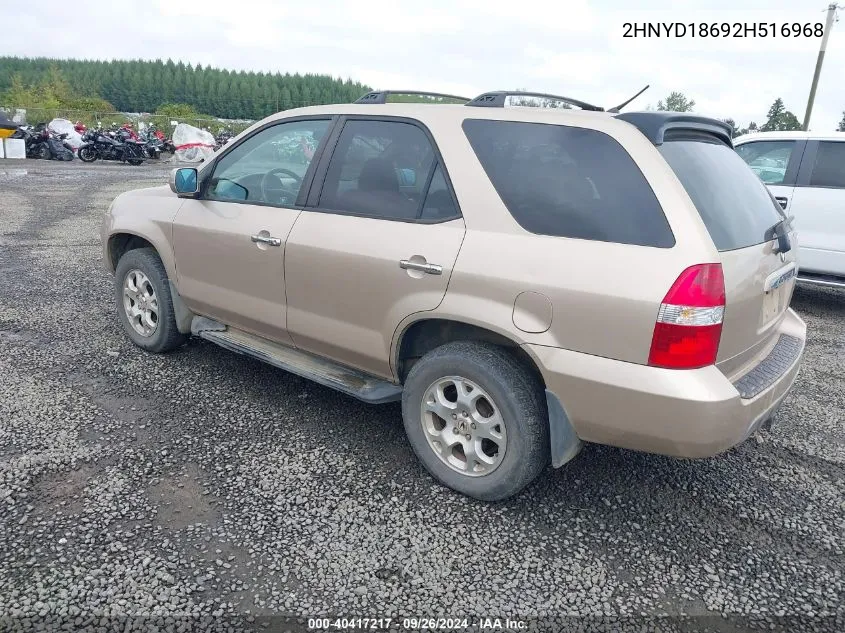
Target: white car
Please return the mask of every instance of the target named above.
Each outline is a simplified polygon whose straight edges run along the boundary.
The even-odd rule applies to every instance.
[[[788,215],[795,216],[794,225],[798,233],[799,281],[813,284],[845,288],[845,132],[817,133],[800,131],[796,132],[766,132],[744,135],[733,140],[737,152],[770,189]]]

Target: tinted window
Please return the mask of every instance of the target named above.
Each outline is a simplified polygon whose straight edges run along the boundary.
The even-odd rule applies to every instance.
[[[795,141],[755,141],[740,145],[735,149],[739,155],[760,178],[764,182],[768,184],[781,184],[784,180],[788,164],[795,146]]]
[[[458,216],[458,211],[441,168],[438,164],[434,173],[427,193],[422,211],[421,218],[427,220],[436,220],[452,218]]]
[[[664,143],[658,148],[685,188],[700,214],[717,248],[724,251],[747,247],[765,242],[767,231],[783,218],[780,207],[762,182],[735,151],[722,143],[678,140]]]
[[[821,141],[818,147],[817,155],[810,179],[810,186],[845,188],[845,142]]]
[[[615,140],[601,132],[556,125],[500,121],[466,120],[463,127],[474,151],[503,202],[518,223],[528,231],[547,235],[670,248],[674,243],[674,237],[655,195],[633,160]]]
[[[427,183],[435,161],[435,154],[423,130],[414,125],[399,122],[351,120],[345,124],[329,166],[319,202],[321,207],[389,219],[415,219],[419,216]]]
[[[259,202],[283,206],[294,206],[305,175],[320,141],[331,122],[327,120],[307,120],[279,124],[260,131],[225,154],[215,166],[205,197],[213,200]]]

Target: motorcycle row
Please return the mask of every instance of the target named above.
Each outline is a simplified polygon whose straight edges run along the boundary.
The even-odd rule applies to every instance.
[[[97,160],[111,160],[123,162],[136,166],[142,164],[145,159],[159,159],[163,152],[175,153],[175,146],[164,134],[153,125],[148,125],[140,134],[135,132],[129,123],[119,127],[115,125],[108,129],[96,128],[88,129],[79,122],[73,127],[82,136],[82,143],[75,152],[73,147],[67,141],[68,133],[61,134],[53,130],[44,122],[34,126],[20,126],[11,138],[24,139],[27,158],[49,159],[65,161],[72,161],[75,155],[84,162],[93,162]]]

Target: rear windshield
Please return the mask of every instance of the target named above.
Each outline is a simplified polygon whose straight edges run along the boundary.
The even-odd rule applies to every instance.
[[[700,214],[718,250],[726,251],[748,247],[767,241],[767,231],[784,218],[781,209],[759,177],[753,172],[736,152],[722,143],[697,140],[675,140],[664,143],[658,148],[685,188]]]
[[[658,200],[634,161],[622,146],[609,136],[599,131],[558,125],[488,120],[465,120],[463,128],[476,155],[504,204],[517,222],[528,231],[538,234],[666,248],[674,246],[675,240]]]

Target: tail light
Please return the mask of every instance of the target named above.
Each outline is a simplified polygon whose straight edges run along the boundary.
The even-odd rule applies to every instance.
[[[721,264],[702,264],[687,268],[680,275],[669,290],[661,304],[654,330],[648,363],[652,366],[675,369],[691,369],[715,364],[721,335],[725,303],[725,287]]]

